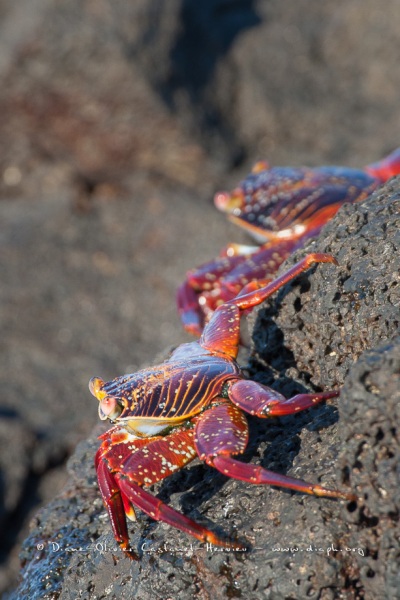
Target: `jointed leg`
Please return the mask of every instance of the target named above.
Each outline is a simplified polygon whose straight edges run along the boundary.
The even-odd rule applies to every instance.
[[[199,342],[203,347],[212,351],[219,351],[224,353],[233,358],[237,357],[240,338],[240,319],[241,313],[258,305],[298,275],[315,263],[325,262],[337,264],[336,260],[332,255],[326,254],[309,254],[285,273],[264,287],[255,289],[254,281],[250,283],[233,299],[228,301],[222,305],[216,310],[207,326],[204,330]]]
[[[196,454],[193,438],[193,429],[182,428],[166,436],[155,438],[151,441],[142,439],[132,440],[123,435],[120,442],[106,437],[96,456],[96,463],[99,485],[105,505],[109,514],[115,538],[125,553],[132,559],[138,559],[137,554],[130,549],[126,520],[126,515],[131,519],[135,518],[134,507],[138,507],[154,519],[163,521],[201,540],[217,545],[230,547],[232,543],[220,539],[209,530],[165,504],[150,493],[142,489],[142,485],[150,485],[165,478],[195,458]],[[136,451],[132,451],[135,444],[139,444]],[[118,431],[113,433],[114,437],[118,436]],[[241,546],[235,542],[235,546]]]
[[[269,484],[319,496],[347,499],[353,498],[353,496],[336,490],[331,490],[322,486],[272,472],[260,466],[241,462],[235,459],[230,455],[243,453],[247,444],[248,430],[246,421],[240,409],[233,405],[221,403],[205,412],[199,420],[196,426],[195,444],[198,453],[201,458],[221,472],[231,477],[255,484]]]
[[[205,324],[205,311],[200,299],[202,295],[207,299],[209,294],[215,291],[215,285],[219,290],[219,281],[234,268],[244,260],[243,253],[250,254],[254,247],[239,245],[232,245],[223,250],[223,255],[188,272],[184,283],[178,288],[176,300],[180,317],[185,329],[193,335],[200,336]],[[215,310],[215,304],[210,297],[210,310]]]
[[[335,258],[331,255],[314,253],[308,255],[279,277],[264,287],[254,291],[252,288],[247,294],[246,289],[242,290],[241,294],[228,303],[236,305],[239,309],[244,310],[252,308],[265,300],[297,276],[309,268],[313,263],[331,263],[336,265],[338,264]]]
[[[131,481],[124,477],[120,476],[118,480],[120,488],[130,502],[154,519],[165,522],[189,534],[202,541],[208,542],[212,544],[228,547],[232,546],[232,542],[221,540],[218,536],[161,501],[148,492],[143,490],[141,486]],[[242,546],[235,542],[236,547]]]
[[[226,474],[231,477],[255,484],[266,484],[286,488],[308,494],[318,496],[336,498],[348,500],[353,499],[353,495],[335,490],[331,490],[317,484],[313,484],[302,480],[275,473],[260,466],[241,462],[234,459],[230,456],[219,455],[213,459],[213,466],[221,472]]]
[[[392,177],[400,173],[400,148],[398,148],[386,157],[379,161],[369,165],[365,167],[365,171],[369,174],[379,179],[383,182]]]
[[[299,394],[291,398],[286,398],[281,394],[270,388],[254,381],[242,379],[232,382],[229,388],[229,396],[232,402],[238,406],[247,413],[261,417],[268,417],[289,415],[309,408],[325,400],[339,396],[340,391],[333,391],[318,393]]]
[[[189,333],[196,336],[200,336],[203,329],[204,321],[204,317],[199,306],[198,298],[199,292],[194,289],[186,280],[178,289],[177,294],[177,304],[180,317],[184,327]]]

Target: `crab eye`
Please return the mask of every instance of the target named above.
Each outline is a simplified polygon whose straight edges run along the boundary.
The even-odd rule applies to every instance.
[[[214,203],[217,209],[223,212],[237,214],[235,211],[239,211],[238,214],[240,214],[245,199],[243,190],[240,188],[235,188],[231,193],[225,192],[219,192],[215,195],[214,199]]]
[[[104,390],[103,392],[104,382],[101,378],[97,377],[94,377],[90,380],[89,385],[89,389],[93,396],[94,396],[100,401],[106,396],[106,392]]]
[[[122,412],[123,408],[117,398],[112,396],[106,396],[100,401],[99,410],[99,416],[102,421],[107,419],[114,420],[118,418]]]

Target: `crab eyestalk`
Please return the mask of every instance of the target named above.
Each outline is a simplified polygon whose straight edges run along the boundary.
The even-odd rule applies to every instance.
[[[214,203],[217,209],[223,212],[230,214],[231,212],[235,215],[235,210],[239,210],[243,205],[245,197],[242,188],[237,188],[230,193],[222,191],[217,193],[214,198]]]
[[[97,377],[92,377],[89,382],[89,389],[93,396],[97,398],[100,402],[107,395],[103,388],[105,383],[101,378]]]
[[[116,420],[121,415],[123,408],[121,401],[116,397],[108,395],[103,388],[104,382],[101,378],[93,377],[89,383],[90,392],[99,400],[99,417],[102,421],[108,419],[112,421]]]

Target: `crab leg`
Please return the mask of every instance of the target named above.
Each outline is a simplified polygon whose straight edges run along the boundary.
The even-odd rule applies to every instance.
[[[180,318],[186,331],[196,336],[200,336],[204,325],[204,316],[199,306],[198,297],[198,292],[192,287],[188,281],[186,281],[179,286],[177,293],[177,300],[176,298]]]
[[[232,244],[222,251],[221,256],[200,266],[193,270],[188,272],[186,276],[186,280],[178,288],[176,299],[179,314],[184,327],[188,332],[194,335],[200,336],[204,326],[205,316],[204,311],[199,303],[199,295],[203,292],[209,293],[215,291],[215,286],[219,291],[219,282],[221,278],[244,260],[244,254],[248,256],[257,248]],[[216,306],[211,301],[210,310],[215,310]],[[217,293],[217,300],[219,296]]]
[[[370,175],[377,178],[382,182],[384,182],[390,178],[400,173],[400,148],[398,148],[390,154],[381,160],[371,164],[367,166],[364,170]]]
[[[200,345],[208,350],[216,352],[222,352],[233,358],[237,358],[240,338],[240,320],[241,312],[252,308],[261,303],[298,275],[309,268],[313,263],[329,263],[338,264],[333,255],[314,253],[308,255],[275,280],[260,288],[255,289],[255,282],[251,282],[245,286],[238,296],[222,305],[215,311],[200,339]]]
[[[300,394],[288,399],[271,388],[250,380],[238,380],[231,384],[229,390],[229,397],[232,402],[246,412],[259,417],[268,417],[289,415],[309,408],[325,400],[339,396],[340,391],[332,391],[320,393],[306,394]]]
[[[258,466],[251,464],[243,463],[234,459],[230,456],[218,456],[213,459],[212,464],[216,469],[232,478],[235,478],[249,483],[258,484],[264,484],[281,487],[312,495],[350,500],[354,499],[354,495],[326,488],[317,484],[313,484],[302,480],[278,474]]]
[[[348,499],[353,497],[336,490],[331,490],[319,485],[272,472],[260,466],[240,462],[232,458],[232,454],[243,453],[247,445],[248,433],[247,421],[238,407],[226,403],[222,403],[204,412],[196,427],[195,445],[200,458],[227,476],[255,484],[265,484],[277,486],[319,496]]]
[[[219,545],[229,547],[233,544],[222,540],[212,532],[172,508],[147,492],[138,484],[122,476],[118,476],[119,484],[121,490],[131,503],[138,507],[152,518],[169,524],[193,536],[201,541],[209,542],[214,545]],[[235,542],[235,546],[241,546]]]
[[[248,284],[253,281],[257,281],[257,288],[255,285],[253,289],[259,289],[263,287],[273,280],[273,276],[284,261],[296,250],[299,245],[299,241],[285,240],[275,243],[269,243],[262,246],[250,256],[246,258],[235,268],[231,272],[221,279],[219,296],[222,302],[226,302],[235,298],[243,289]]]
[[[336,260],[332,255],[319,253],[313,253],[308,255],[279,277],[272,282],[256,291],[250,291],[248,294],[245,287],[241,294],[228,303],[238,306],[239,309],[244,310],[252,308],[265,300],[278,290],[310,267],[313,263],[331,263],[336,265],[338,264]]]
[[[96,463],[100,490],[110,517],[115,538],[123,550],[131,558],[135,560],[139,557],[129,547],[129,540],[126,523],[125,512],[131,518],[135,515],[132,506],[137,507],[154,519],[163,521],[199,539],[216,545],[231,546],[231,543],[220,539],[212,532],[170,507],[148,492],[142,489],[142,485],[150,485],[162,480],[187,464],[197,456],[193,440],[194,430],[183,428],[163,437],[157,437],[152,440],[138,439],[132,441],[128,434],[116,432],[111,437],[103,436],[104,441],[97,454]],[[132,452],[136,443],[138,448]]]

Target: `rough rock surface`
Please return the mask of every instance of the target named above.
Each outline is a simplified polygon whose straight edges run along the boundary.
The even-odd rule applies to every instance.
[[[185,340],[174,306],[175,290],[187,269],[213,257],[226,242],[247,239],[213,210],[211,197],[220,186],[232,188],[258,158],[269,158],[273,164],[318,164],[334,162],[357,166],[376,160],[398,145],[400,137],[398,106],[397,0],[387,0],[384,12],[374,0],[338,0],[332,7],[315,0],[262,1],[206,0],[135,1],[113,0],[0,0],[0,264],[1,385],[0,430],[2,446],[8,449],[0,458],[0,593],[16,584],[19,548],[35,509],[55,496],[69,476],[63,467],[79,441],[88,435],[96,418],[96,406],[87,391],[87,381],[94,373],[107,378],[151,361],[160,348]],[[326,382],[330,385],[343,380],[342,370],[333,371]],[[290,389],[289,374],[279,382]],[[209,472],[197,466],[193,474]],[[369,345],[358,340],[359,350]],[[170,483],[174,491],[179,476]]]
[[[354,508],[344,516],[350,525],[348,545],[358,544],[366,549],[365,559],[358,557],[357,564],[359,580],[371,597],[399,598],[400,594],[400,539],[399,518],[400,496],[399,478],[400,450],[398,425],[400,413],[400,337],[367,352],[352,369],[343,389],[340,413],[343,420],[343,434],[344,445],[339,458],[344,478],[364,498],[358,509]]]
[[[332,501],[229,480],[198,462],[153,488],[161,498],[190,516],[232,537],[244,538],[253,545],[250,552],[223,552],[208,548],[164,524],[154,522],[143,515],[131,529],[133,545],[143,550],[141,562],[131,563],[116,549],[96,487],[92,461],[97,443],[94,438],[82,444],[69,462],[70,484],[59,497],[37,515],[23,550],[23,581],[15,597],[44,598],[139,598],[214,597],[273,598],[375,598],[384,593],[384,597],[399,598],[399,560],[398,516],[400,507],[398,469],[398,403],[400,372],[399,311],[398,235],[400,215],[400,177],[373,195],[365,203],[345,208],[326,228],[319,241],[310,243],[306,250],[332,252],[342,266],[320,265],[290,284],[256,312],[253,336],[255,344],[250,370],[254,378],[270,384],[274,373],[276,385],[288,394],[304,389],[325,389],[345,382],[341,398],[307,412],[265,423],[251,418],[252,441],[245,459],[283,473],[355,491],[360,499],[350,503]]]
[[[271,310],[258,309],[252,312],[252,320],[258,319],[255,337],[257,359],[266,362],[278,371],[289,370],[295,363],[296,369],[290,372],[293,378],[301,376],[306,384],[329,387],[343,385],[344,378],[355,359],[365,350],[378,345],[383,340],[391,339],[399,326],[399,309],[400,303],[399,270],[400,219],[399,178],[395,178],[360,204],[343,206],[337,215],[324,229],[319,239],[310,243],[306,248],[292,255],[286,263],[285,268],[295,263],[306,252],[328,252],[336,256],[339,266],[320,266],[315,277],[305,277],[301,285],[295,283],[289,293],[286,288],[278,294],[278,299]],[[323,295],[318,293],[321,277],[323,281]],[[319,319],[314,318],[316,314],[322,315]]]

